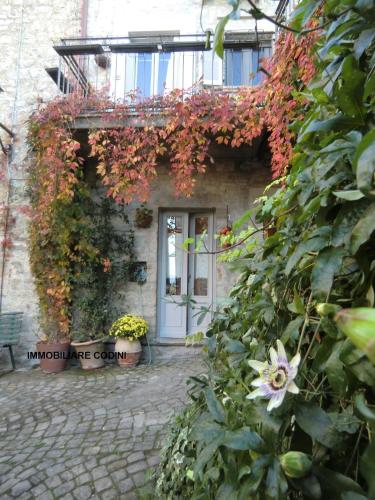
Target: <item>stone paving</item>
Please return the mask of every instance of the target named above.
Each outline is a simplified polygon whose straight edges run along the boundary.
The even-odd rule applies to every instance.
[[[200,357],[193,357],[162,362],[151,365],[141,365],[131,371],[112,366],[92,372],[84,372],[76,367],[56,375],[46,375],[36,369],[25,372],[15,372],[0,376],[0,500],[13,498],[46,500],[59,498],[84,500],[89,499],[136,499],[149,471],[156,467],[159,459],[158,453],[170,419],[184,403],[186,396],[186,378],[203,370]]]

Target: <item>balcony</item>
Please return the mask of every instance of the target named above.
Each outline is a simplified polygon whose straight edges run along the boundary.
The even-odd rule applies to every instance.
[[[260,69],[262,59],[271,56],[272,32],[237,32],[227,33],[224,42],[224,60],[220,59],[211,48],[213,34],[191,35],[180,35],[173,32],[158,34],[141,33],[137,32],[124,37],[62,39],[54,48],[60,58],[58,67],[46,69],[56,83],[61,92],[66,94],[78,91],[86,96],[91,93],[101,91],[113,100],[126,103],[130,94],[136,92],[139,100],[167,93],[174,89],[179,89],[185,92],[207,88],[232,90],[240,86],[250,86],[260,84],[264,77]]]

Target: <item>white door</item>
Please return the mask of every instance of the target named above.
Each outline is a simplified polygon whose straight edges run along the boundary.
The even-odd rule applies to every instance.
[[[211,319],[211,315],[207,314],[204,320],[199,319],[202,308],[211,307],[213,296],[212,290],[213,266],[213,256],[206,254],[190,254],[183,249],[183,243],[188,237],[193,238],[197,245],[203,234],[204,238],[200,251],[203,252],[212,250],[213,226],[213,219],[212,214],[202,213],[189,213],[178,211],[169,211],[162,214],[160,222],[159,245],[159,278],[158,311],[159,337],[182,338],[189,334],[205,330]],[[188,294],[196,302],[192,305],[182,303]]]

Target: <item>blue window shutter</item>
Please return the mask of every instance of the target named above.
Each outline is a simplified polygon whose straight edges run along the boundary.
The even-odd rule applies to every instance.
[[[242,85],[246,85],[247,86],[251,85],[252,60],[252,49],[243,49],[242,52]]]
[[[224,54],[225,60],[225,73],[224,84],[228,86],[232,86],[233,84],[232,71],[233,63],[233,59],[232,55],[233,51],[231,50],[225,50],[225,56]]]
[[[242,50],[235,50],[231,49],[225,51],[225,85],[232,86],[237,86],[242,84]]]
[[[240,50],[234,50],[232,55],[233,59],[233,86],[237,86],[242,84],[242,51]]]
[[[151,87],[152,65],[152,53],[139,53],[137,61],[137,87],[141,92],[143,97],[151,97]]]
[[[258,49],[253,49],[252,54],[252,64],[254,76],[253,75],[252,85],[256,85],[260,83],[259,67],[260,54]]]

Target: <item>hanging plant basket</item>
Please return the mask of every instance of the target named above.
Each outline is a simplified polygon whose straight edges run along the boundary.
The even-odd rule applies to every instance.
[[[153,210],[149,209],[145,206],[141,206],[141,207],[136,209],[135,220],[135,226],[138,228],[148,228],[151,226],[153,219]]]

